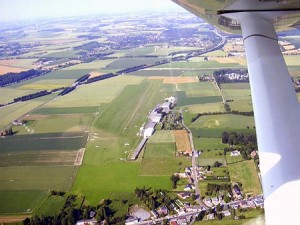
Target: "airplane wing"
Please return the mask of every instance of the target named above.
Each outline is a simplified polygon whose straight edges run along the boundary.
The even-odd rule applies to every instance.
[[[238,33],[241,29],[246,53],[254,112],[258,144],[265,205],[265,219],[267,225],[280,224],[300,224],[297,214],[300,210],[300,114],[300,108],[293,84],[279,46],[276,32],[299,26],[300,14],[300,0],[204,0],[171,0],[226,32]]]

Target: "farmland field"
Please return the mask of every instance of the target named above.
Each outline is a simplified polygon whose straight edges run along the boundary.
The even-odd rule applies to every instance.
[[[72,132],[74,133],[68,132],[70,133],[53,133],[37,134],[17,135],[1,139],[0,146],[0,153],[17,152],[31,151],[46,150],[77,150],[85,146],[87,137],[86,133],[82,132]]]
[[[148,143],[152,143],[152,142],[156,143],[163,142],[175,142],[175,138],[173,132],[168,130],[158,130],[149,138]]]
[[[78,107],[60,108],[45,108],[41,107],[31,113],[33,114],[45,115],[60,114],[76,114],[91,113],[95,113],[100,108],[98,107]]]
[[[24,115],[30,111],[34,109],[43,104],[43,102],[39,101],[37,101],[41,98],[30,101],[29,101],[17,103],[15,104],[0,108],[0,119],[1,117],[0,124],[0,128],[4,127],[11,123],[15,120]]]
[[[42,150],[40,151],[24,151],[4,153],[0,153],[1,160],[0,163],[0,167],[23,166],[47,166],[60,165],[58,166],[65,165],[74,165],[75,159],[77,155],[77,151],[67,150],[63,151],[53,150]]]
[[[183,172],[185,167],[187,167],[191,165],[191,159],[188,157],[178,157],[172,156],[174,157],[151,157],[143,159],[139,172],[140,177],[141,176],[158,176],[156,177],[162,176],[166,176],[166,178],[171,185],[169,178],[173,173],[178,172]]]
[[[153,64],[158,61],[162,61],[164,59],[160,58],[161,59],[156,58],[152,58],[146,57],[148,58],[141,58],[137,57],[135,58],[130,58],[126,59],[126,58],[116,60],[109,64],[108,64],[106,68],[109,69],[122,69],[136,66],[144,64]]]
[[[135,188],[144,186],[151,187],[155,189],[159,188],[166,189],[170,189],[171,185],[169,178],[169,173],[167,177],[151,174],[154,176],[139,176],[139,171],[140,163],[131,163],[117,162],[119,163],[108,162],[104,164],[93,165],[89,165],[89,162],[86,162],[80,169],[73,187],[72,188],[72,192],[76,194],[84,195],[86,198],[86,204],[92,204],[97,205],[101,199],[108,198],[115,193],[133,193]],[[94,179],[97,177],[106,179]]]
[[[18,134],[22,134],[53,133],[57,133],[64,132],[62,133],[75,132],[79,132],[86,131],[91,121],[91,115],[87,114],[76,114],[72,114],[50,115],[30,115],[25,118],[29,122],[22,126],[13,126],[14,130],[18,132]],[[80,134],[76,134],[76,136],[80,136]],[[63,136],[65,135],[60,135]]]
[[[66,71],[73,70],[95,70],[104,68],[109,64],[113,62],[113,60],[98,60],[88,63],[83,63],[68,67],[62,70],[68,70]]]
[[[177,106],[183,106],[199,104],[212,103],[218,102],[222,102],[222,98],[219,96],[213,96],[195,97],[187,97],[185,92],[183,91],[177,91],[175,94],[175,95],[177,98]]]
[[[41,208],[38,209],[36,213],[38,215],[48,215],[53,216],[58,214],[59,212],[63,207],[65,203],[65,198],[60,196],[49,196],[41,207]]]
[[[233,110],[241,112],[248,112],[253,111],[253,107],[252,102],[249,98],[249,100],[241,100],[230,102],[228,102],[229,107],[230,105],[231,110]]]
[[[241,129],[228,127],[226,128],[199,128],[196,126],[190,128],[192,132],[194,137],[213,138],[221,138],[223,132],[226,131],[231,132],[229,131],[234,131],[244,133],[253,133],[256,131],[250,127],[252,129],[245,129],[247,128]]]
[[[143,76],[175,76],[175,77],[178,76],[182,75],[185,71],[186,70],[174,70],[171,68],[167,69],[162,69],[164,70],[156,69],[146,69],[129,73],[130,75]]]
[[[23,90],[50,90],[63,87],[66,87],[72,84],[74,80],[70,79],[41,79],[39,80],[33,81],[27,84],[25,82],[24,85],[19,85],[18,89]]]
[[[13,190],[60,190],[69,190],[72,184],[77,172],[78,167],[72,166],[39,166],[38,169],[34,166],[19,166],[15,167],[0,167],[0,191]]]
[[[8,88],[8,87],[6,88],[1,88],[0,100],[0,104],[6,104],[13,101],[15,98],[32,93],[32,91],[28,90],[17,90],[12,88]]]
[[[212,112],[210,113],[217,112],[225,112],[224,105],[223,103],[206,103],[208,104],[204,104],[194,105],[188,106],[188,110],[191,114],[206,113]]]
[[[162,65],[154,67],[157,68],[182,68],[180,69],[189,68],[200,68],[204,69],[204,68],[208,69],[212,69],[231,68],[243,68],[245,67],[237,63],[231,63],[225,64],[214,61],[204,61],[202,62],[174,62],[167,65]]]
[[[40,205],[48,194],[48,191],[28,190],[20,190],[16,191],[12,190],[5,190],[7,191],[0,190],[0,213],[3,214],[30,213]],[[17,202],[18,204],[15,203]]]
[[[247,160],[249,161],[244,161],[236,163],[230,164],[229,163],[228,168],[230,173],[231,181],[234,182],[241,182],[243,186],[243,191],[245,194],[248,193],[252,193],[253,195],[257,195],[261,193],[262,193],[261,185],[259,180],[258,177],[254,162],[253,160]]]
[[[219,128],[228,129],[226,128],[246,129],[247,127],[252,128],[254,125],[254,118],[252,117],[237,115],[228,114],[225,114],[221,115],[214,115],[202,116],[195,121],[196,122],[192,123],[191,128]]]
[[[120,76],[112,78],[98,82],[92,83],[78,88],[74,91],[67,95],[60,97],[44,106],[49,108],[53,107],[57,108],[74,107],[83,107],[98,106],[102,103],[110,103],[115,97],[119,95],[122,90],[128,85],[133,84],[131,85],[139,84],[144,78],[132,76]]]
[[[147,159],[147,158],[158,157],[175,157],[176,147],[175,143],[147,143],[145,147],[144,155],[143,157]]]
[[[190,83],[182,84],[178,84],[178,88],[182,91],[185,91],[187,96],[187,97],[191,97],[210,96],[219,96],[219,94],[217,90],[215,89],[214,85],[210,82],[198,82],[196,83]]]
[[[195,148],[201,150],[209,150],[207,149],[213,150],[218,149],[223,151],[224,148],[227,147],[227,144],[225,144],[221,143],[221,139],[219,138],[195,138],[194,136],[194,140]]]
[[[189,135],[187,131],[185,130],[174,130],[173,132],[175,137],[176,143],[176,150],[180,152],[185,152],[191,154],[192,152],[190,141],[189,139]]]
[[[235,101],[240,100],[251,100],[251,94],[250,90],[244,89],[221,89],[221,91],[223,95],[226,100],[233,100]]]

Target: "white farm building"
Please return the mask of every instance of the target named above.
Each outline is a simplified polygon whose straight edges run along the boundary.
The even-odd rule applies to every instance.
[[[144,134],[144,138],[149,138],[151,135],[152,137],[152,135],[154,132],[154,128],[148,127],[150,128],[145,129]]]

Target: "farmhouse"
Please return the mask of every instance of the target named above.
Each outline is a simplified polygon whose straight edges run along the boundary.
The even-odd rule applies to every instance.
[[[233,150],[230,154],[230,156],[239,156],[240,155],[240,151],[236,150],[234,152]]]
[[[14,120],[16,121],[13,121],[13,125],[18,126],[19,126],[23,125],[23,122],[18,120]]]

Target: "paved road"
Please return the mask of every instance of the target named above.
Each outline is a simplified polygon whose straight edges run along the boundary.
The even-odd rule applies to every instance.
[[[182,119],[182,123],[185,128],[188,132],[189,134],[189,138],[191,146],[192,152],[192,176],[194,181],[195,191],[196,197],[197,195],[196,202],[202,207],[207,208],[207,207],[204,202],[203,202],[201,198],[201,194],[198,183],[197,174],[197,168],[195,147],[194,146],[192,133],[190,129],[185,125],[183,120]],[[181,106],[180,110],[181,116],[182,114],[182,110],[183,108]]]

